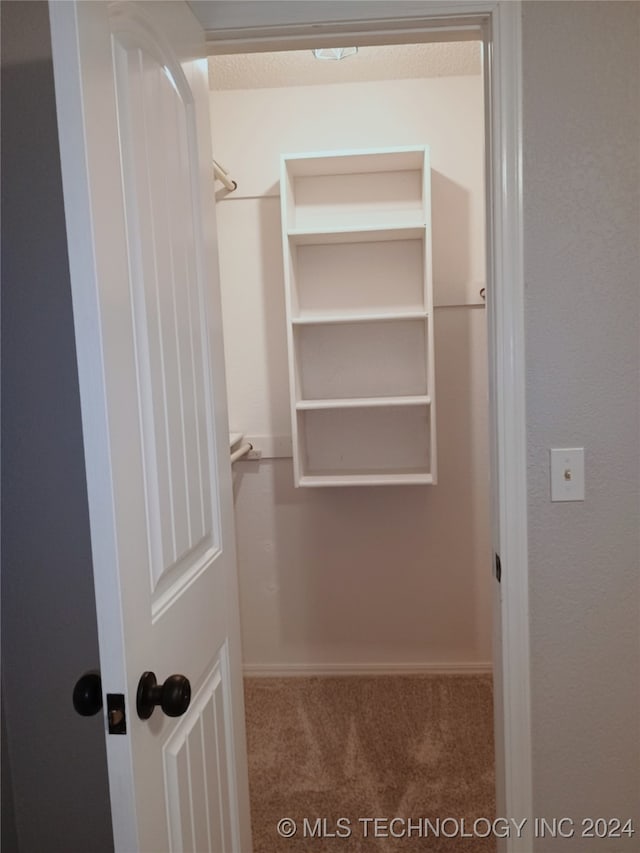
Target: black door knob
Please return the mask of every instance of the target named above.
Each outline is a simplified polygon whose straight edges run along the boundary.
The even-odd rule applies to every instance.
[[[138,716],[142,719],[148,719],[153,712],[156,705],[160,705],[165,714],[172,717],[178,717],[185,713],[190,704],[191,696],[191,688],[189,680],[185,676],[177,674],[169,676],[161,686],[157,684],[155,673],[147,671],[142,676],[138,684],[136,705]]]
[[[86,716],[91,716],[97,714],[101,709],[103,705],[101,682],[101,678],[99,672],[87,672],[77,682],[74,688],[72,698],[74,708],[79,715]]]

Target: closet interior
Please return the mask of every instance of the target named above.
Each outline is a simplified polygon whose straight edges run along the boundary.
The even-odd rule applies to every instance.
[[[489,673],[491,657],[491,563],[488,461],[483,79],[479,41],[361,47],[340,61],[318,61],[310,50],[210,57],[212,151],[218,168],[215,190],[239,567],[245,672],[249,675],[424,672]]]
[[[217,162],[216,204],[233,473],[254,846],[265,853],[279,848],[272,829],[282,814],[346,814],[355,819],[361,809],[421,813],[427,804],[442,814],[491,814],[495,808],[491,679],[492,608],[487,368],[483,84],[481,46],[476,40],[447,43],[362,47],[339,61],[319,61],[310,51],[213,57],[210,62],[212,148]],[[493,850],[491,838],[470,850]]]

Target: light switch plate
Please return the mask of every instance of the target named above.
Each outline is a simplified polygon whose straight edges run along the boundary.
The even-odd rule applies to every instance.
[[[585,495],[584,448],[561,448],[550,450],[551,486],[551,502],[568,501],[584,501]]]

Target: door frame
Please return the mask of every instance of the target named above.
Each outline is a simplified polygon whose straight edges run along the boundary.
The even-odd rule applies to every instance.
[[[323,42],[323,46],[344,46],[366,39],[367,45],[468,39],[471,32],[484,41],[486,169],[487,292],[492,512],[494,550],[501,556],[501,583],[494,600],[499,599],[501,631],[500,663],[503,715],[497,723],[496,751],[504,766],[504,779],[498,779],[498,816],[532,822],[532,740],[531,735],[527,517],[524,288],[523,261],[521,0],[483,0],[436,2],[425,0],[421,17],[375,18],[368,3],[362,3],[363,15],[359,20],[268,26],[250,26],[206,32],[210,55],[220,54],[305,49]],[[520,837],[507,838],[503,849],[509,853],[528,853],[531,842],[525,830]]]

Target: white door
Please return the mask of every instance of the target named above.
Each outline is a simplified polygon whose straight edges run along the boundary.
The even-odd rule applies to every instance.
[[[50,3],[56,91],[85,447],[106,731],[110,721],[106,702],[125,696],[126,734],[106,733],[116,853],[168,851],[251,851],[233,520],[208,113],[208,85],[203,32],[184,2],[102,3]],[[143,672],[153,670],[160,685],[172,674],[183,674],[191,684],[191,702],[183,716],[167,716],[159,706],[143,721],[136,712],[136,691]]]

